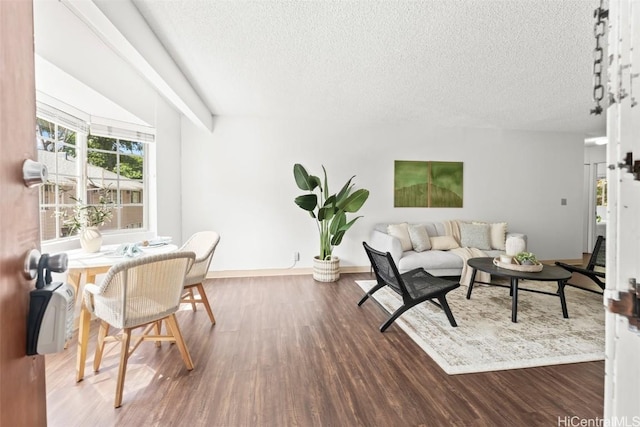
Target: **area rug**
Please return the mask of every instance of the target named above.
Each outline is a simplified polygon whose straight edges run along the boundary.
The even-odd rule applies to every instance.
[[[569,287],[565,289],[569,318],[563,319],[559,297],[520,291],[518,297],[517,323],[511,322],[511,301],[508,288],[475,284],[470,301],[466,299],[467,286],[462,286],[447,294],[447,300],[458,325],[455,329],[449,323],[443,311],[429,302],[425,302],[405,312],[394,324],[401,328],[448,374],[459,374],[603,360],[605,343],[604,325],[605,313],[601,296]],[[382,288],[372,296],[389,314],[401,305],[401,297],[387,288]],[[547,282],[521,281],[519,286],[555,292],[557,285]],[[373,280],[355,281],[366,292],[377,283]],[[393,326],[385,332],[393,332]],[[364,303],[372,304],[371,298]]]

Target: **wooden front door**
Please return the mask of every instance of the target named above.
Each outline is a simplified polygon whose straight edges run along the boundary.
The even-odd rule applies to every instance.
[[[35,104],[33,6],[31,0],[0,0],[0,269],[0,426],[46,426],[46,397],[44,363],[44,356],[26,357],[26,328],[30,290],[34,288],[33,281],[26,280],[22,273],[25,254],[32,248],[39,248],[39,222],[38,189],[25,187],[22,178],[22,165],[25,159],[37,160],[35,137]]]

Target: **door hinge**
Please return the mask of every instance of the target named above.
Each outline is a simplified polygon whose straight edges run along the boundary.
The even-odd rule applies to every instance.
[[[629,281],[629,291],[605,292],[604,299],[605,305],[609,312],[623,316],[627,318],[629,322],[629,328],[637,332],[640,328],[640,284],[637,283],[635,278],[631,278]],[[617,294],[615,298],[613,294]]]
[[[611,170],[616,169],[616,165],[619,168],[625,168],[629,173],[633,174],[635,180],[640,180],[640,160],[634,160],[632,152],[627,152],[623,161],[616,164],[611,164],[607,167]]]

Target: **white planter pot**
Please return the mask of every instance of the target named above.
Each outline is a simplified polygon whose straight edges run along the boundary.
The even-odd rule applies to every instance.
[[[514,256],[520,252],[526,251],[526,242],[523,236],[514,235],[507,238],[505,246],[505,251],[507,255]]]
[[[80,240],[80,244],[83,250],[91,253],[99,251],[101,247],[103,239],[101,234],[97,227],[87,227],[80,232],[79,236]]]
[[[314,280],[322,282],[334,282],[338,280],[340,276],[339,262],[339,258],[334,256],[329,260],[320,260],[318,256],[315,256],[313,262],[313,276]]]

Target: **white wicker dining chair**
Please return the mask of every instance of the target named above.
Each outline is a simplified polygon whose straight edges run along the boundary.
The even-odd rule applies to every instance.
[[[203,286],[214,252],[220,240],[219,234],[212,231],[203,231],[194,233],[180,249],[180,251],[193,251],[196,255],[196,259],[190,270],[188,271],[184,286],[185,291],[182,296],[182,302],[191,304],[193,310],[196,311],[196,304],[200,303],[204,305],[212,324],[215,324],[215,318]],[[194,287],[198,292],[199,298],[194,295]]]
[[[168,341],[176,343],[187,369],[192,370],[193,364],[176,320],[175,313],[179,307],[186,273],[195,260],[195,254],[191,252],[174,252],[170,253],[146,256],[122,262],[111,267],[100,285],[86,284],[84,291],[84,301],[86,308],[100,320],[100,326],[93,370],[98,371],[106,341],[120,341],[121,345],[120,360],[114,406],[119,408],[122,403],[123,389],[128,359],[142,341]],[[166,320],[167,335],[159,335],[158,323]],[[122,330],[118,336],[108,336],[110,326]],[[146,326],[140,335],[132,337],[132,329]],[[155,335],[149,334],[153,330],[157,331]]]

